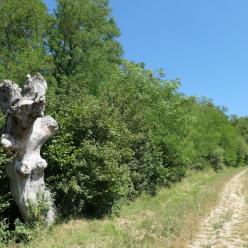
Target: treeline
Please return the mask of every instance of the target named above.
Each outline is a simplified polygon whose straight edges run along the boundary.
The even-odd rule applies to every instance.
[[[227,117],[225,110],[216,106],[209,99],[184,96],[178,89],[180,82],[167,80],[162,70],[155,72],[145,69],[144,64],[137,64],[123,59],[123,50],[117,39],[120,33],[111,15],[111,11],[107,0],[58,0],[55,13],[50,14],[42,0],[1,0],[0,5],[1,18],[0,27],[0,78],[13,80],[20,84],[26,81],[25,74],[41,72],[48,81],[49,89],[47,97],[47,113],[51,115],[58,121],[60,128],[58,135],[46,144],[42,152],[49,165],[46,171],[46,183],[53,193],[58,212],[63,218],[74,215],[100,216],[117,211],[121,203],[135,199],[140,193],[145,192],[154,195],[158,186],[166,186],[183,178],[188,169],[201,170],[211,167],[218,171],[227,166],[238,166],[246,164],[248,156],[248,118]],[[0,213],[1,219],[7,218],[11,223],[17,218],[15,205],[12,200],[9,190],[5,167],[10,159],[1,150],[0,159]],[[4,117],[0,116],[1,127],[4,127]]]

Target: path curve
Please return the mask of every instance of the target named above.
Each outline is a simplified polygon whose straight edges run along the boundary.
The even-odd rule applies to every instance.
[[[242,193],[243,186],[242,181],[244,174],[248,172],[248,168],[233,177],[225,186],[221,194],[220,200],[218,204],[212,211],[203,221],[201,225],[199,232],[196,236],[192,243],[187,247],[192,248],[199,248],[203,247],[208,248],[236,248],[248,247],[246,243],[239,237],[239,230],[240,226],[244,220],[248,218],[248,210],[246,201],[245,197]]]

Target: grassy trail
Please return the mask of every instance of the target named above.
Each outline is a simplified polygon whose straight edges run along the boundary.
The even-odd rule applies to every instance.
[[[227,247],[239,248],[246,247],[248,243],[244,240],[242,238],[240,234],[240,230],[242,230],[242,225],[244,221],[248,219],[248,207],[243,189],[245,186],[245,181],[247,181],[247,176],[248,168],[235,175],[225,186],[223,190],[220,195],[220,200],[218,204],[202,222],[200,230],[196,236],[194,241],[189,247],[193,248],[208,247],[222,248]]]
[[[47,233],[43,234],[30,244],[11,247],[40,248],[137,248],[154,247],[158,248],[173,247],[177,248],[186,247],[195,237],[201,228],[201,222],[208,213],[217,206],[220,199],[220,194],[229,180],[245,169],[244,168],[232,169],[227,169],[220,173],[216,173],[210,170],[202,173],[193,173],[186,178],[181,182],[174,185],[171,188],[161,189],[156,197],[152,197],[143,195],[133,203],[122,208],[119,216],[100,220],[73,220],[68,223],[61,225],[57,225]],[[240,234],[243,240],[248,237],[241,231],[246,228],[248,234],[248,224],[244,227],[240,228]],[[248,203],[248,190],[245,189],[244,193]],[[248,186],[247,180],[243,177],[244,183]],[[245,173],[248,179],[248,173]]]

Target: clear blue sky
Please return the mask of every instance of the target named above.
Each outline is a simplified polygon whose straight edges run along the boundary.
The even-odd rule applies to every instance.
[[[179,78],[182,84],[181,91],[188,95],[206,96],[212,99],[217,105],[226,106],[229,110],[229,114],[248,115],[248,0],[156,0],[152,1],[148,0],[110,0],[110,4],[113,10],[113,15],[121,31],[120,41],[123,46],[126,58],[136,62],[145,62],[146,66],[154,70],[164,68],[168,79],[174,79]],[[55,0],[45,0],[51,10],[55,7]]]

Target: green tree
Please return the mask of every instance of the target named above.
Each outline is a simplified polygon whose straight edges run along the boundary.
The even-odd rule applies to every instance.
[[[119,64],[122,51],[121,47],[116,39],[119,35],[119,30],[110,14],[110,9],[106,0],[58,0],[58,3],[48,37],[48,42],[51,54],[53,55],[55,66],[55,76],[59,83],[59,88],[63,87],[68,93],[73,87],[73,82],[77,82],[75,87],[84,88],[91,93],[96,94],[99,85],[107,80],[113,69],[114,65]]]
[[[193,164],[199,167],[199,160],[204,168],[204,163],[212,165],[214,168],[219,169],[225,165],[228,166],[234,166],[242,164],[244,162],[244,158],[246,151],[243,138],[240,135],[238,131],[230,122],[228,117],[223,110],[215,106],[209,99],[203,98],[205,99],[196,99],[192,107],[192,112],[195,117],[195,123],[192,128],[195,130],[193,135],[194,149],[196,152],[196,156]]]
[[[231,120],[230,120],[234,127],[235,126],[237,128],[240,133],[244,138],[247,144],[248,144],[248,117],[241,117],[239,118],[235,116],[233,116],[232,115]]]
[[[0,78],[5,79],[7,78],[21,82],[25,79],[25,75],[35,73],[38,71],[46,74],[48,69],[48,62],[51,68],[51,62],[50,58],[46,53],[44,43],[44,37],[49,21],[49,16],[45,4],[40,0],[2,0],[0,3],[0,10],[2,19],[0,23]]]
[[[151,178],[156,185],[161,179],[164,182],[171,181],[175,181],[181,178],[185,174],[185,169],[190,162],[192,154],[192,143],[189,138],[189,129],[192,118],[188,112],[187,98],[177,92],[177,88],[179,84],[177,81],[167,81],[160,77],[156,77],[151,71],[144,69],[142,65],[139,65],[126,61],[121,68],[117,68],[111,79],[101,90],[102,97],[118,110],[122,119],[126,124],[133,135],[138,135],[141,137],[146,137],[147,142],[149,142],[151,147],[155,147],[154,151],[159,151],[162,162],[162,167],[157,163],[153,162],[154,166],[147,170],[151,170],[155,173]],[[140,172],[148,173],[145,171],[146,166],[141,159],[146,154],[142,155],[138,153],[138,157],[141,165],[133,168],[140,168]],[[139,148],[138,151],[144,151],[144,149]],[[158,169],[161,172],[157,173]]]

